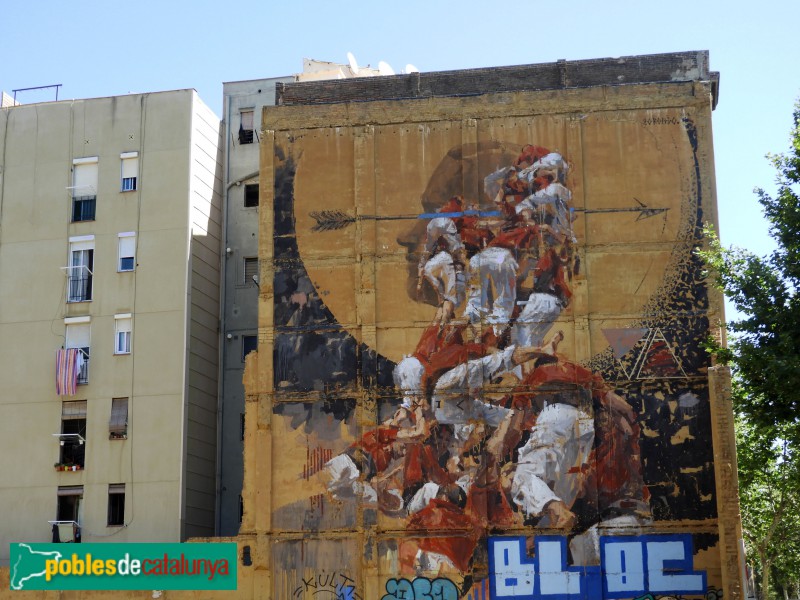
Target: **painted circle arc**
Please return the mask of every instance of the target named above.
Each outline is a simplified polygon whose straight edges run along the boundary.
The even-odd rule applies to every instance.
[[[421,295],[416,292],[416,273],[428,218],[456,194],[484,211],[496,208],[484,192],[484,178],[498,169],[512,164],[525,144],[536,144],[561,153],[570,165],[565,184],[572,193],[573,225],[582,266],[571,283],[576,297],[559,321],[567,336],[560,350],[582,361],[608,345],[601,335],[591,335],[589,345],[576,342],[577,320],[590,321],[596,329],[624,327],[637,319],[652,296],[664,287],[665,274],[691,250],[679,241],[689,235],[696,210],[696,190],[686,133],[682,126],[654,128],[635,120],[590,116],[579,124],[579,135],[568,127],[543,127],[542,135],[533,135],[528,127],[515,132],[514,141],[487,140],[472,144],[460,144],[461,132],[406,131],[405,135],[377,129],[373,140],[366,144],[359,129],[344,128],[293,141],[293,152],[298,158],[294,186],[295,232],[302,262],[319,296],[335,317],[358,341],[364,341],[363,331],[375,325],[374,350],[395,362],[412,352],[423,328],[431,322],[436,311],[435,293],[426,288]],[[321,210],[343,220],[335,229],[319,230],[318,220]],[[642,208],[665,209],[648,215]],[[543,135],[555,128],[559,135]]]

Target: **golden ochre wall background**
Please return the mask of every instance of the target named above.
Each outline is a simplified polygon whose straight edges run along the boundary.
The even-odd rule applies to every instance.
[[[694,569],[707,572],[708,593],[732,597],[739,593],[738,512],[727,375],[711,365],[700,344],[722,318],[721,297],[707,287],[693,250],[702,244],[701,223],[716,221],[711,124],[711,89],[707,81],[538,92],[489,93],[476,97],[378,101],[265,108],[261,174],[263,208],[260,214],[261,261],[260,353],[249,360],[244,531],[269,537],[262,547],[274,598],[314,593],[309,582],[350,584],[361,598],[391,598],[402,581],[449,579],[464,599],[488,593],[491,570],[486,546],[489,536],[546,534],[575,536],[600,520],[579,498],[572,506],[577,523],[567,528],[533,518],[512,502],[483,497],[440,499],[446,516],[423,518],[411,509],[419,484],[408,486],[410,445],[380,466],[370,440],[378,439],[403,398],[391,375],[395,365],[414,350],[435,319],[437,299],[429,288],[415,293],[415,270],[425,238],[426,220],[400,217],[432,214],[456,193],[485,211],[493,208],[484,188],[485,176],[514,162],[525,144],[540,145],[565,157],[578,264],[568,284],[572,295],[547,334],[564,333],[556,353],[564,365],[578,364],[597,375],[632,406],[650,517],[608,532],[617,535],[692,534]],[[352,487],[352,499],[333,489],[329,462],[342,454],[352,458],[360,481],[375,488]],[[520,384],[508,375],[483,380],[483,398],[492,402],[520,392]],[[342,220],[337,227],[319,230],[320,211]],[[524,436],[504,464],[517,469]],[[479,340],[493,325],[484,318],[470,335]],[[488,427],[478,462],[490,462],[486,448],[493,427]],[[600,489],[614,477],[608,471],[590,484]],[[451,452],[436,450],[440,464],[453,457]],[[430,481],[438,477],[435,465],[422,473]],[[394,459],[403,475],[389,476]],[[423,445],[433,446],[439,428]],[[463,304],[454,317],[463,319]]]

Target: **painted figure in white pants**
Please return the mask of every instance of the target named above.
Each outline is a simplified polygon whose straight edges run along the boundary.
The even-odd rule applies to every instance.
[[[564,334],[559,331],[549,343],[541,347],[510,346],[503,350],[461,364],[443,374],[438,380],[434,389],[431,402],[435,419],[439,423],[453,426],[456,438],[462,445],[458,452],[464,452],[480,440],[474,438],[481,435],[487,426],[494,429],[486,444],[486,448],[491,464],[497,466],[507,446],[506,441],[518,426],[522,413],[486,402],[479,398],[486,383],[503,374],[511,372],[519,365],[540,357],[553,355]]]
[[[435,217],[429,222],[426,229],[426,243],[418,267],[417,291],[421,291],[423,279],[427,280],[436,291],[440,302],[440,309],[434,321],[447,323],[453,315],[455,308],[463,302],[466,296],[463,269],[465,258],[465,249],[454,220],[447,217]]]
[[[498,335],[510,320],[516,298],[517,277],[519,266],[509,250],[501,247],[488,247],[473,256],[469,263],[469,288],[465,316],[473,323],[479,322],[484,318],[495,327],[495,331]]]
[[[532,292],[513,326],[512,341],[520,345],[529,346],[537,346],[542,344],[546,335],[560,315],[564,307],[562,301],[556,296],[550,293]]]
[[[545,516],[549,519],[542,526],[567,527],[572,525],[574,518],[570,510],[582,488],[586,468],[594,441],[594,421],[592,416],[583,410],[569,404],[555,403],[545,406],[537,418],[536,424],[532,429],[530,438],[519,451],[519,457],[511,488],[512,499],[527,516],[538,517]]]

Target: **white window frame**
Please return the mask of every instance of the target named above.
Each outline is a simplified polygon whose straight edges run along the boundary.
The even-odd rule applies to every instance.
[[[126,487],[124,483],[108,484],[108,504],[107,527],[121,527],[125,525],[125,506],[126,500],[125,495],[126,491]],[[119,496],[120,494],[123,498],[122,503],[122,522],[118,523],[110,523],[111,496]]]
[[[73,164],[72,185],[70,188],[73,197],[92,196],[96,196],[97,192],[99,173],[99,160],[97,156],[73,159]]]
[[[134,271],[136,266],[136,232],[124,232],[118,234],[118,253],[117,272],[127,272]],[[132,266],[129,268],[123,268],[122,260],[129,258],[132,262]]]
[[[111,411],[109,419],[109,439],[116,440],[127,439],[128,428],[129,402],[129,397],[114,397],[112,401]]]
[[[124,193],[136,191],[138,187],[139,164],[137,151],[121,153],[120,157],[121,161],[120,170],[120,191]]]
[[[67,302],[84,302],[91,301],[93,296],[93,276],[95,241],[94,235],[69,237],[69,249],[67,266],[63,268],[68,279],[67,288]]]
[[[132,348],[132,313],[125,313],[114,315],[115,321],[114,355],[124,355],[131,354]]]

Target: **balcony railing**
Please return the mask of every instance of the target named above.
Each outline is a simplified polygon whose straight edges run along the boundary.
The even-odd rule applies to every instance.
[[[84,384],[88,384],[89,380],[88,373],[89,375],[89,355],[88,348],[82,348],[81,352],[83,359],[78,372],[77,379],[76,383],[79,385]]]
[[[77,302],[90,301],[92,298],[92,282],[93,272],[86,266],[82,265],[74,266],[62,267],[66,274],[68,279],[67,286],[67,302]]]

